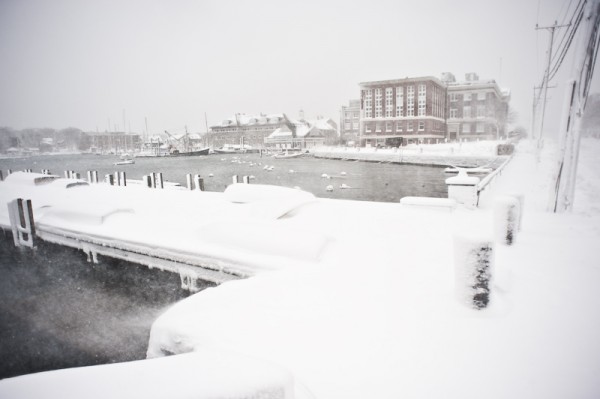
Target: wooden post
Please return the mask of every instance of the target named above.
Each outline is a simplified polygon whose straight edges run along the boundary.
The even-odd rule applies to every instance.
[[[186,173],[186,183],[188,190],[193,190],[192,179],[192,175],[188,173],[187,175]]]
[[[158,172],[157,174],[156,172],[155,184],[155,188],[157,188],[164,189],[163,178],[162,172]]]
[[[118,171],[114,172],[114,179],[115,185],[120,186],[121,186],[121,182],[120,177],[121,177]]]
[[[454,243],[455,294],[458,300],[465,305],[474,309],[481,310],[488,306],[490,299],[492,271],[494,256],[494,247],[491,241],[476,238],[461,236],[454,236]]]
[[[31,200],[25,200],[18,198],[8,203],[8,210],[14,243],[16,247],[26,246],[34,249],[34,242],[33,237],[35,234],[35,227]]]
[[[0,170],[0,181],[3,181],[4,179],[2,170]]]
[[[126,173],[123,171],[119,173],[121,174],[120,178],[121,184],[122,186],[126,186],[127,185],[126,182]]]
[[[237,175],[233,175],[232,180],[234,184],[237,183],[239,183],[239,176]]]
[[[196,174],[194,177],[195,184],[196,188],[196,190],[204,191],[204,181],[202,177],[200,175]]]
[[[108,174],[106,175],[105,176],[105,182],[111,185],[114,185],[114,176],[112,174]]]
[[[244,177],[243,175],[243,183],[246,184],[250,184],[250,181],[249,176],[245,175]]]
[[[495,198],[494,207],[494,230],[496,239],[500,242],[507,245],[511,245],[515,242],[519,224],[520,213],[519,202],[516,198],[508,196]]]

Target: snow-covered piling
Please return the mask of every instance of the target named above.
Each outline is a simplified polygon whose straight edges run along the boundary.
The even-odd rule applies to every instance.
[[[114,175],[110,174],[106,174],[105,177],[105,183],[109,184],[110,185],[114,185]]]
[[[188,190],[193,190],[193,187],[192,174],[188,173],[187,175],[186,173],[186,186]]]
[[[491,284],[494,250],[492,241],[474,237],[456,235],[454,238],[454,260],[455,282],[455,295],[459,301],[469,307],[479,310],[487,307],[490,300],[490,288]]]
[[[239,176],[237,175],[233,175],[232,177],[232,181],[235,185],[235,183],[239,183]]]
[[[1,169],[0,171],[0,181],[3,181],[4,179],[3,173]]]
[[[96,171],[87,171],[87,179],[88,183],[92,184],[97,184],[98,182],[98,172]]]
[[[245,184],[250,184],[250,180],[249,176],[245,175],[244,177],[243,175],[242,182]]]
[[[511,245],[515,242],[517,232],[519,228],[520,212],[520,206],[519,201],[517,198],[510,196],[502,196],[495,199],[494,204],[494,226],[495,238],[500,242],[507,245]]]
[[[26,246],[34,249],[34,242],[33,237],[35,234],[35,226],[33,216],[33,209],[31,200],[26,200],[19,198],[7,203],[10,223],[15,246],[17,247]]]
[[[196,174],[195,176],[194,174],[194,179],[196,190],[204,191],[204,181],[202,177],[200,175]]]
[[[157,172],[152,172],[151,174],[144,176],[143,175],[142,181],[143,179],[145,185],[149,188],[159,188],[163,189],[164,188],[163,177],[161,172],[155,173]]]
[[[457,176],[451,177],[445,180],[448,187],[448,198],[453,199],[458,203],[463,205],[469,208],[473,208],[477,206],[478,191],[477,186],[480,180],[478,177],[470,176],[463,170],[459,170]]]
[[[126,176],[125,172],[122,171],[118,171],[114,173],[114,180],[117,186],[126,186]]]

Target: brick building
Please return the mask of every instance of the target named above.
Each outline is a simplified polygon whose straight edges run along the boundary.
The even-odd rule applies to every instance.
[[[360,130],[359,131],[360,119],[360,100],[350,100],[348,106],[342,106],[340,116],[340,138],[343,144],[344,143],[358,142]]]
[[[374,146],[397,146],[424,140],[443,140],[446,136],[445,110],[446,88],[443,82],[434,77],[418,77],[401,79],[367,82],[360,83],[361,98],[360,125],[359,124],[361,145]]]
[[[214,148],[222,147],[225,145],[238,145],[243,142],[245,145],[249,145],[256,148],[263,148],[265,140],[272,132],[284,126],[293,129],[293,124],[285,114],[272,114],[268,115],[264,114],[255,115],[239,114],[235,114],[233,117],[223,120],[221,124],[210,127],[210,132],[207,136],[207,144]]]
[[[506,135],[506,126],[510,97],[510,91],[502,90],[494,80],[480,80],[477,74],[473,73],[466,74],[465,81],[457,82],[452,74],[446,72],[441,79],[446,83],[448,92],[447,119],[447,136],[449,140],[464,139],[470,140],[475,139],[495,139]]]

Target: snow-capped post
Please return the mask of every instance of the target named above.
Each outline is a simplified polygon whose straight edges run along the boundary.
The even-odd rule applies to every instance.
[[[0,181],[3,181],[4,179],[3,173],[1,169],[0,171]]]
[[[239,183],[239,176],[237,175],[233,175],[232,177],[232,181],[235,185],[235,183]]]
[[[144,175],[142,179],[146,187],[151,188],[152,188],[153,178],[153,176],[151,175]]]
[[[163,178],[162,172],[155,173],[156,177],[155,178],[155,188],[157,188],[164,189]]]
[[[186,179],[187,189],[189,190],[193,190],[192,180],[192,176],[189,172],[187,175],[186,173]]]
[[[87,179],[88,183],[98,183],[98,172],[96,171],[87,171]]]
[[[520,208],[518,199],[510,196],[503,196],[495,199],[494,204],[494,226],[495,238],[500,242],[507,245],[511,245],[515,242],[518,229]]]
[[[478,184],[480,180],[479,177],[469,176],[465,170],[459,170],[458,175],[444,180],[448,187],[448,198],[453,199],[458,203],[463,205],[468,208],[473,208],[477,206],[478,192]]]
[[[112,174],[108,174],[106,175],[105,176],[105,182],[111,185],[114,185],[114,176]]]
[[[246,176],[243,176],[242,182],[245,184],[250,184],[250,181],[249,176],[245,175]]]
[[[492,240],[483,240],[478,237],[470,237],[455,235],[454,241],[455,294],[458,300],[465,305],[471,308],[479,310],[486,308],[490,300],[490,295],[493,263],[494,257],[494,249]]]
[[[121,177],[118,171],[117,171],[115,172],[114,173],[114,182],[117,186],[121,186]]]
[[[204,191],[204,181],[202,177],[198,174],[196,174],[195,176],[194,174],[194,179],[196,190]]]
[[[33,216],[32,200],[25,200],[18,198],[8,203],[8,210],[14,243],[16,247],[26,246],[32,248],[34,248],[33,236],[35,235],[35,226]]]
[[[126,183],[126,173],[123,171],[121,171],[120,174],[120,180],[121,184],[120,185],[124,186],[128,185]]]
[[[512,193],[508,196],[513,197],[518,201],[519,205],[518,219],[517,226],[518,231],[521,231],[522,227],[522,222],[524,207],[524,195],[520,193]]]
[[[11,175],[12,174],[12,170],[11,169],[7,169],[7,176]]]
[[[64,177],[68,179],[70,176],[70,175],[69,171],[64,171]]]

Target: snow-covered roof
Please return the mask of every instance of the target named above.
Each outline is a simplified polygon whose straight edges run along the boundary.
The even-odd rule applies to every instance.
[[[246,126],[259,125],[274,124],[281,123],[284,119],[284,114],[264,114],[252,115],[243,113],[239,113],[222,121],[219,127],[224,127],[236,125],[239,126]]]

